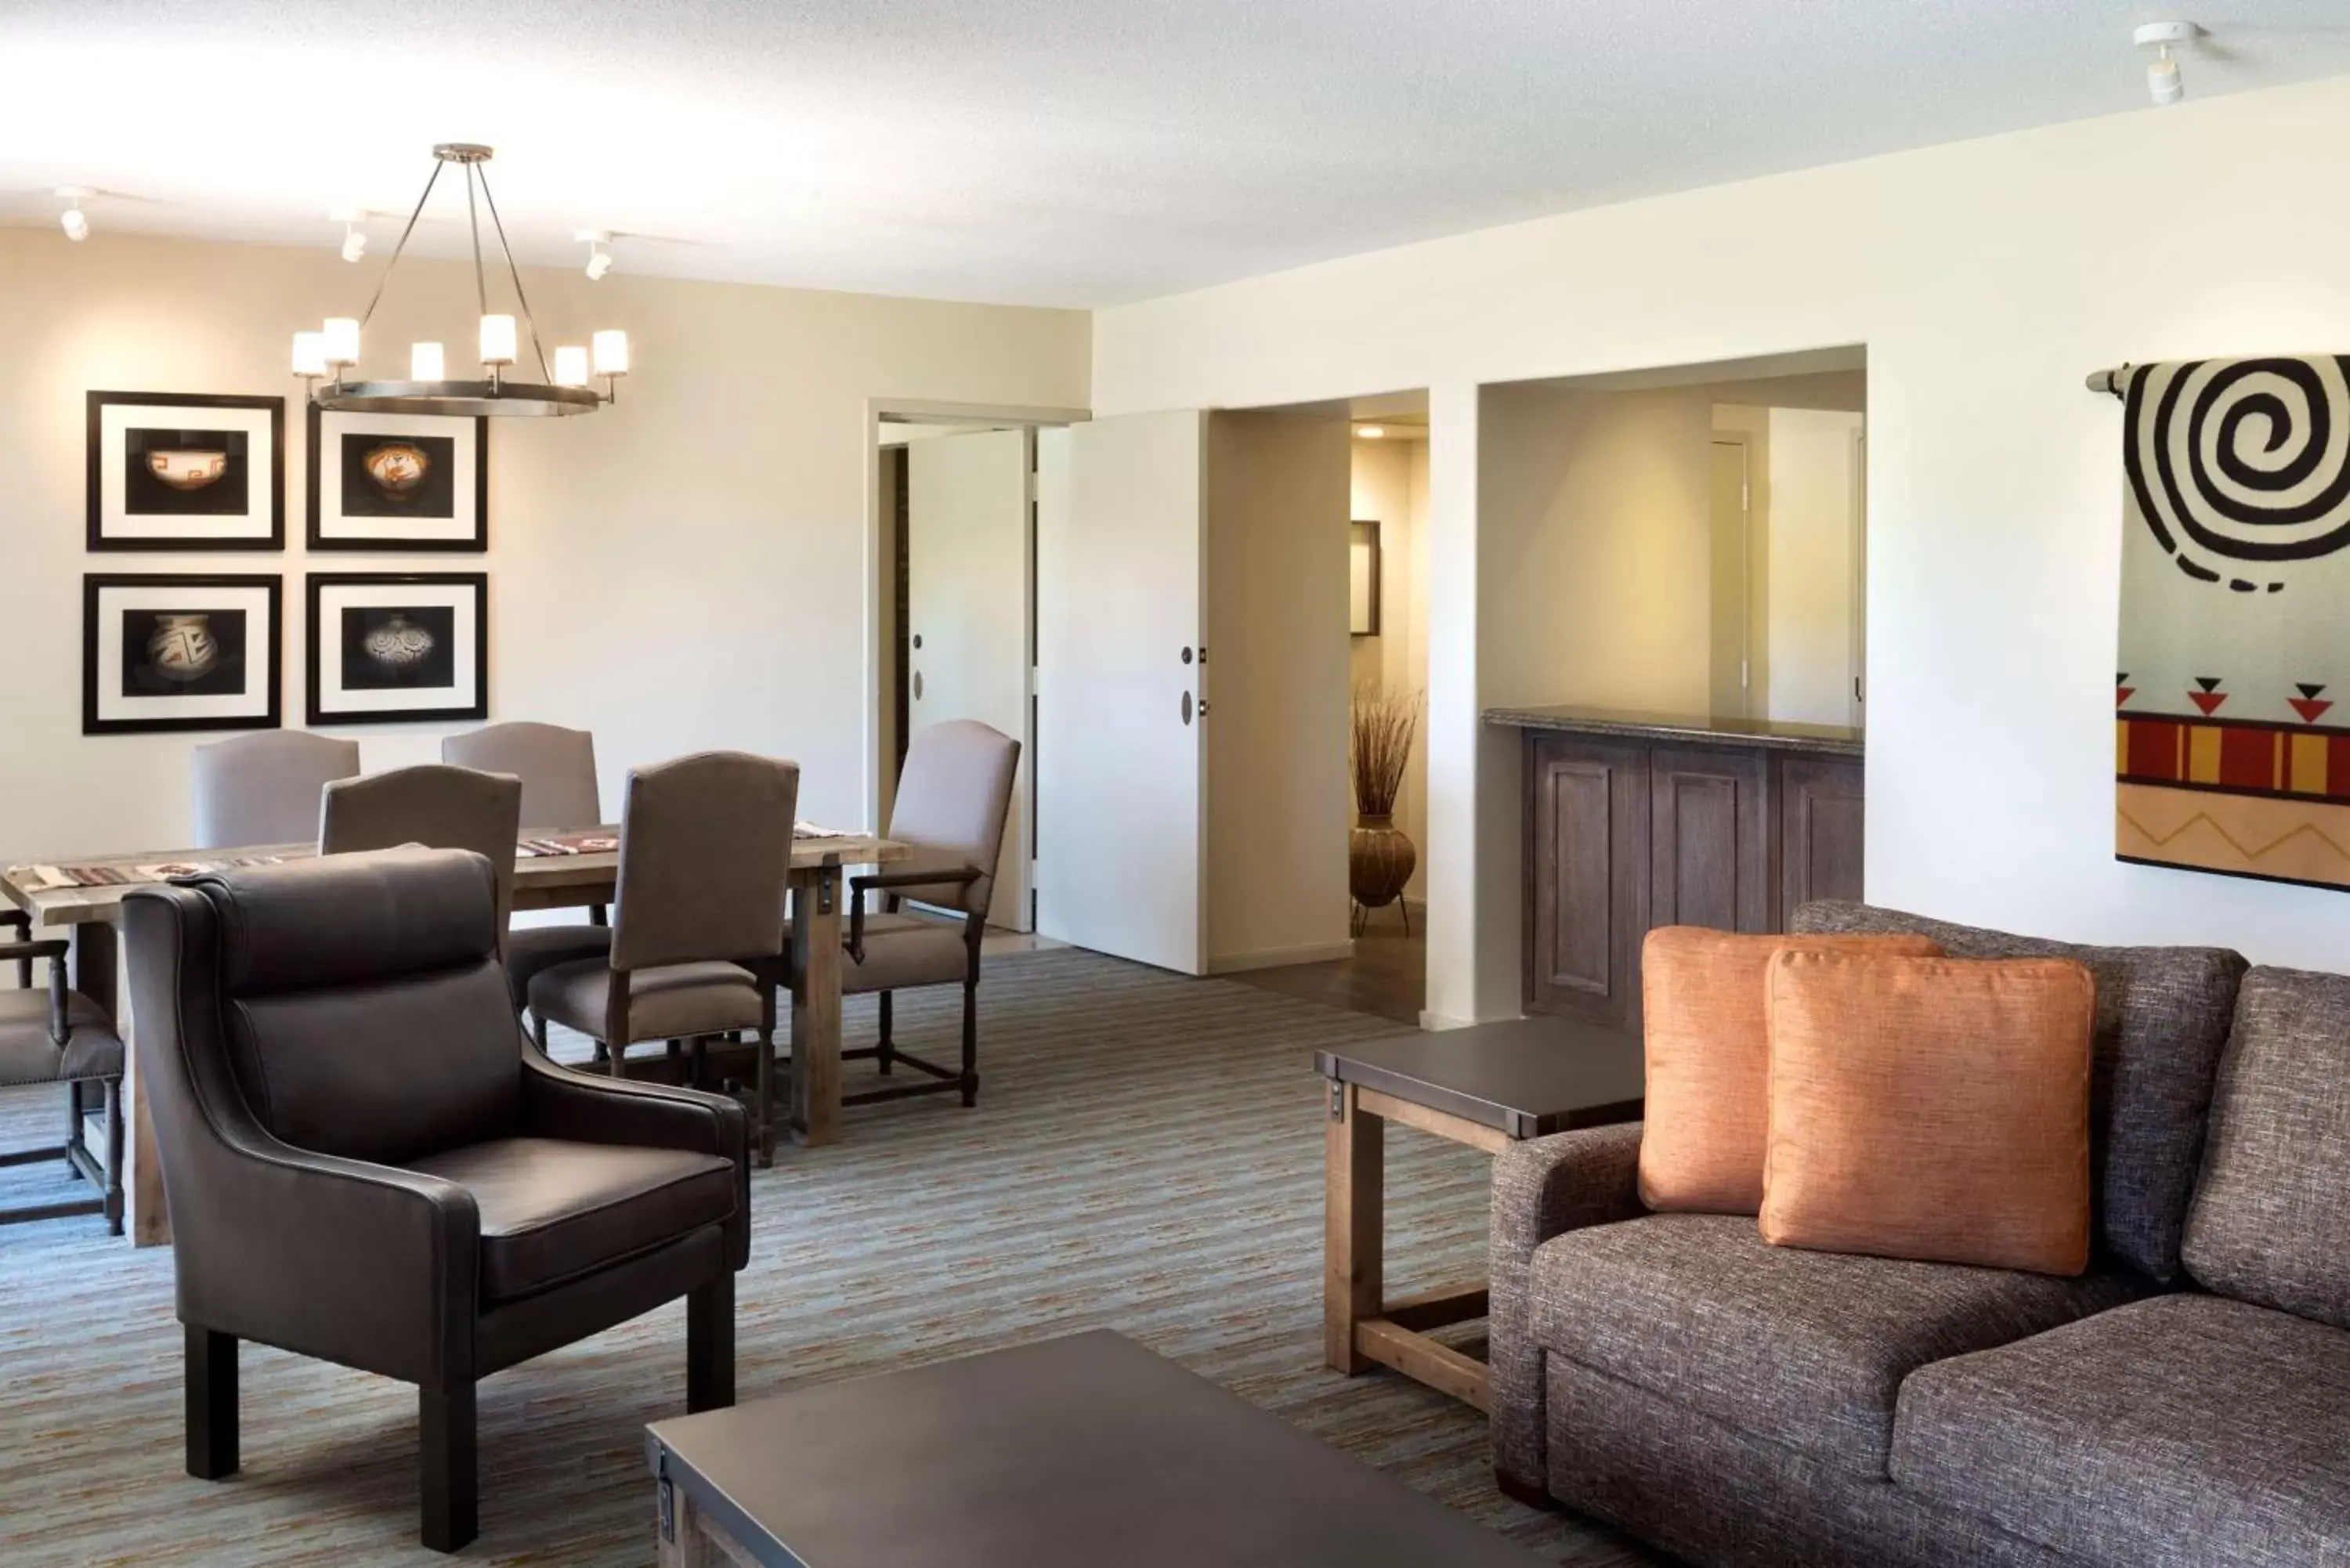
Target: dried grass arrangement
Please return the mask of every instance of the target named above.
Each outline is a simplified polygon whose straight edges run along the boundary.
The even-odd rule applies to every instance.
[[[1416,735],[1419,704],[1419,692],[1390,692],[1367,682],[1355,689],[1350,715],[1350,765],[1357,812],[1367,817],[1392,816]]]

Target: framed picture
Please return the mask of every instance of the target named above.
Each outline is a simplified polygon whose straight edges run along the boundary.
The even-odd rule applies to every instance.
[[[88,575],[84,577],[83,730],[84,734],[276,728],[281,724],[281,579],[275,576]]]
[[[488,483],[487,418],[325,411],[311,404],[307,410],[307,541],[312,550],[486,552],[487,546]]]
[[[284,546],[283,398],[248,397],[92,390],[87,394],[87,547],[92,551],[281,550]]]
[[[1357,520],[1351,523],[1349,561],[1349,632],[1355,636],[1378,636],[1380,631],[1381,577],[1380,525],[1377,521]]]
[[[487,574],[313,574],[307,576],[307,722],[312,725],[486,719],[488,715],[486,641]]]

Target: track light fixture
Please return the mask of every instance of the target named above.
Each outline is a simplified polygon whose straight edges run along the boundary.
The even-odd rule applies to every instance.
[[[589,254],[584,268],[586,276],[591,281],[600,281],[612,269],[613,258],[606,248],[612,237],[609,232],[594,229],[577,230],[574,238],[589,245]]]
[[[56,189],[55,194],[68,203],[59,219],[60,228],[69,241],[77,244],[86,240],[89,233],[88,220],[80,208],[80,201],[97,194],[92,188],[78,186],[64,186]]]
[[[2202,29],[2193,22],[2159,22],[2142,25],[2134,31],[2134,42],[2138,47],[2156,47],[2158,56],[2147,66],[2147,88],[2153,102],[2160,106],[2175,104],[2184,97],[2184,82],[2179,62],[2173,53],[2174,47],[2186,47],[2201,35]]]
[[[345,234],[339,250],[344,262],[356,265],[360,262],[366,252],[368,237],[362,226],[369,214],[364,209],[347,207],[333,210],[329,214],[330,219],[345,224]]]

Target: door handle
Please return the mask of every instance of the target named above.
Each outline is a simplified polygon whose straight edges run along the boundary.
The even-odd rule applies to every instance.
[[[1182,723],[1188,726],[1192,722],[1193,705],[1192,696],[1188,691],[1182,693],[1180,701],[1180,719]]]
[[[923,682],[921,673],[918,670],[912,673],[911,683],[911,694],[913,699],[917,701],[920,700],[923,694]]]

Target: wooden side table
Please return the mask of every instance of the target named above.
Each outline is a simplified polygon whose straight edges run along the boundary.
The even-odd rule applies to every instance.
[[[1489,1376],[1485,1364],[1431,1337],[1428,1331],[1487,1315],[1489,1296],[1484,1283],[1462,1283],[1394,1300],[1385,1298],[1383,1269],[1384,1126],[1390,1121],[1496,1154],[1509,1142],[1640,1118],[1644,1095],[1644,1051],[1638,1036],[1555,1016],[1387,1039],[1316,1052],[1315,1069],[1330,1081],[1326,1138],[1325,1355],[1330,1367],[1352,1375],[1381,1364],[1490,1413]]]

